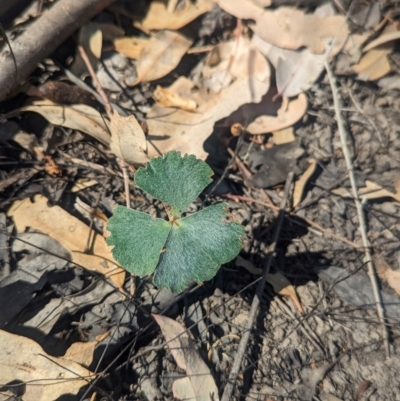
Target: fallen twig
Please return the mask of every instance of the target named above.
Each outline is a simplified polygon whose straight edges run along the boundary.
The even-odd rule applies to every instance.
[[[384,339],[387,359],[390,357],[389,338],[389,333],[385,323],[385,317],[383,305],[377,277],[372,259],[372,254],[367,235],[367,226],[364,211],[359,197],[357,185],[354,172],[352,159],[348,145],[348,136],[344,126],[343,120],[340,112],[341,106],[336,81],[328,61],[326,61],[325,66],[332,91],[334,106],[338,129],[342,144],[342,148],[348,172],[352,193],[356,207],[359,223],[359,229],[361,234],[363,246],[365,251],[365,261],[367,265],[376,304],[378,316],[381,323],[382,332]]]
[[[15,71],[14,61],[8,48],[4,48],[0,55],[0,89],[0,101],[6,99],[12,90],[14,85],[14,76],[17,84],[23,82],[36,68],[38,63],[48,56],[73,33],[85,22],[89,20],[103,9],[113,3],[115,0],[59,0],[48,10],[39,17],[20,35],[9,42],[14,54],[17,67],[17,71]]]
[[[276,248],[280,233],[285,212],[285,207],[289,197],[289,193],[294,175],[292,171],[288,176],[286,181],[284,193],[281,203],[273,238],[273,241],[270,247],[270,251],[264,268],[262,277],[257,287],[256,292],[251,307],[249,315],[235,358],[221,401],[230,401],[233,393],[234,386],[236,382],[247,346],[255,319],[262,297],[267,277],[269,273],[272,260],[275,255]]]

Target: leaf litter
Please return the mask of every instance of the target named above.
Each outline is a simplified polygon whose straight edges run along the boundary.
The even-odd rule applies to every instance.
[[[251,338],[258,352],[249,347],[252,375],[243,367],[250,397],[287,397],[333,399],[351,399],[361,378],[369,378],[375,397],[395,398],[396,377],[389,372],[399,372],[396,355],[383,366],[381,349],[364,347],[380,341],[371,304],[372,289],[360,266],[359,235],[344,168],[323,67],[326,57],[335,68],[346,105],[343,110],[354,140],[355,164],[360,195],[369,218],[369,239],[373,248],[382,252],[385,262],[375,261],[382,284],[384,301],[395,346],[398,292],[398,210],[395,178],[398,174],[395,110],[399,107],[397,94],[363,84],[362,79],[386,85],[380,76],[397,81],[397,33],[387,34],[383,26],[391,24],[390,5],[379,8],[359,3],[351,10],[337,1],[320,6],[287,7],[270,1],[216,2],[241,20],[232,26],[233,18],[210,1],[150,1],[147,11],[114,6],[101,23],[91,23],[82,29],[80,43],[85,45],[108,97],[129,115],[135,114],[133,135],[123,117],[119,131],[125,140],[110,145],[113,130],[90,97],[68,95],[69,87],[55,89],[69,96],[55,97],[41,82],[61,78],[57,68],[46,60],[38,68],[39,84],[19,96],[47,97],[55,103],[28,104],[37,115],[36,106],[54,108],[41,114],[50,122],[41,132],[32,113],[5,115],[25,133],[3,141],[6,166],[2,180],[7,191],[1,199],[5,206],[44,191],[53,202],[63,202],[71,197],[79,216],[92,221],[94,211],[103,215],[95,219],[104,223],[117,204],[125,203],[122,180],[114,155],[134,166],[147,162],[146,147],[150,156],[176,149],[203,159],[216,156],[215,177],[225,176],[218,189],[229,201],[229,211],[246,229],[241,255],[261,266],[268,251],[272,213],[281,198],[281,183],[288,171],[295,168],[299,178],[294,186],[293,204],[299,206],[287,219],[275,266],[294,284],[306,314],[297,331],[297,316],[289,313],[285,303],[267,295],[262,301],[262,316]],[[148,333],[142,338],[134,332],[138,319],[142,328],[149,322],[135,312],[136,302],[148,312],[153,298],[172,308],[171,317],[180,321],[189,319],[189,311],[196,304],[196,326],[182,325],[194,333],[195,347],[202,356],[208,353],[213,379],[223,388],[238,345],[222,339],[242,336],[252,290],[235,295],[255,278],[231,264],[223,267],[214,280],[186,294],[183,302],[170,305],[168,292],[158,292],[147,278],[132,277],[123,288],[133,296],[133,302],[122,303],[120,297],[98,302],[86,315],[74,302],[91,304],[110,290],[105,286],[87,287],[88,273],[80,285],[86,294],[75,293],[61,301],[51,276],[67,265],[59,263],[54,271],[37,274],[29,280],[20,269],[46,259],[14,245],[8,259],[18,267],[0,286],[4,295],[18,279],[25,281],[23,302],[16,302],[8,330],[41,328],[45,345],[54,340],[51,335],[66,318],[58,311],[64,307],[71,313],[88,350],[78,362],[88,367],[106,343],[119,350],[129,334],[140,340],[129,355],[144,354],[133,363],[136,374],[129,397],[167,398],[180,390],[167,376],[176,374],[176,365],[157,348],[160,334]],[[167,217],[162,204],[130,185],[132,212],[153,222]],[[105,336],[113,316],[118,316],[118,331],[112,331],[104,341],[95,345],[98,329]],[[352,103],[346,96],[347,85],[356,93],[361,105],[356,111],[349,108]],[[202,213],[199,200],[189,205],[186,218]],[[87,176],[95,186],[79,185],[79,199],[72,184]],[[182,397],[193,397],[189,371]],[[175,49],[170,37],[182,38],[185,31],[186,44]],[[222,144],[218,152],[207,142],[212,134]],[[386,147],[378,147],[374,131],[378,130],[386,143]],[[64,220],[63,212],[53,207],[52,220]],[[111,373],[108,379],[119,389],[120,375]],[[228,132],[234,122],[242,126],[235,137]],[[24,230],[17,236],[35,242],[33,234]],[[42,135],[50,137],[48,149],[41,148]],[[41,156],[31,148],[39,138]],[[91,85],[89,75],[84,68],[79,74]],[[212,214],[209,219],[200,219],[209,225],[219,218]],[[159,38],[159,51],[151,52],[155,38]],[[240,382],[233,399],[243,397]],[[22,107],[11,102],[7,112]],[[330,368],[340,358],[340,370]],[[161,258],[170,249],[161,245]],[[225,168],[228,153],[234,161]],[[67,323],[64,332],[75,334]],[[265,189],[257,189],[255,176]],[[317,362],[328,355],[333,361]],[[325,356],[317,353],[320,342]],[[344,273],[351,276],[338,283]],[[28,81],[36,84],[38,74]],[[23,170],[32,160],[36,165]],[[363,111],[371,110],[366,121]],[[79,134],[76,130],[90,135],[92,139]],[[139,235],[137,242],[141,245],[144,237]],[[353,352],[343,357],[345,348]],[[324,269],[312,269],[325,263]],[[147,343],[155,348],[146,351]],[[187,252],[182,246],[177,253]]]

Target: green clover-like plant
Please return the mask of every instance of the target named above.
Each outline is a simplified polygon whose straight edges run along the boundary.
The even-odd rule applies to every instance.
[[[199,283],[213,278],[221,265],[228,262],[237,256],[242,246],[244,227],[232,220],[226,210],[226,203],[216,203],[184,218],[180,216],[211,181],[212,170],[206,163],[191,155],[181,156],[180,152],[170,151],[162,157],[152,158],[146,167],[139,168],[134,176],[136,185],[153,197],[163,201],[170,221],[159,218],[153,218],[148,214],[121,206],[117,207],[106,228],[111,233],[106,242],[113,247],[113,257],[128,271],[141,277],[155,272],[154,281],[157,286],[167,288],[174,292],[180,292],[192,281]]]

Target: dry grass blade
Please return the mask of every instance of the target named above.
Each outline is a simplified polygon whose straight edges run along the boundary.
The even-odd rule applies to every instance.
[[[348,145],[349,141],[347,133],[345,129],[341,113],[341,107],[337,84],[331,68],[327,61],[325,65],[332,91],[335,113],[342,145],[342,147],[348,171],[350,183],[359,221],[359,227],[365,252],[365,259],[368,269],[369,276],[373,288],[374,296],[376,303],[378,317],[381,323],[382,333],[384,338],[387,358],[390,358],[389,335],[385,322],[385,317],[381,294],[379,289],[379,285],[372,258],[372,253],[367,234],[367,226],[365,214],[360,199],[356,180],[354,172],[352,159]]]

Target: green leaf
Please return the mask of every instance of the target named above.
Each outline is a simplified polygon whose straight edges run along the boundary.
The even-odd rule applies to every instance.
[[[111,233],[106,242],[113,246],[112,255],[125,269],[134,274],[142,276],[155,272],[154,281],[157,286],[168,288],[175,292],[182,291],[192,280],[200,283],[213,278],[222,264],[230,261],[241,251],[244,228],[236,222],[232,222],[226,210],[226,204],[218,203],[183,218],[178,218],[181,214],[209,183],[212,170],[202,161],[198,160],[193,156],[182,156],[175,151],[167,153],[163,158],[151,159],[147,166],[138,170],[135,176],[136,184],[151,195],[161,200],[170,206],[169,215],[171,220],[154,219],[148,214],[118,206],[108,223],[107,230]]]
[[[157,286],[170,288],[173,292],[179,292],[192,281],[199,283],[212,279],[216,274],[221,264],[228,262],[238,255],[242,246],[241,238],[244,234],[244,227],[235,222],[226,222],[227,215],[225,210],[226,204],[220,203],[207,207],[201,211],[176,221],[172,228],[165,245],[166,249],[162,254],[155,274],[154,281]]]
[[[153,197],[158,199],[172,208],[169,214],[175,217],[179,217],[211,181],[211,177],[213,172],[209,166],[201,160],[196,159],[195,155],[186,155],[182,157],[180,153],[176,151],[167,152],[163,157],[154,158],[150,160],[146,167],[139,168],[135,175],[135,183],[143,190]]]
[[[113,256],[127,271],[140,276],[148,275],[153,273],[158,263],[162,249],[164,246],[172,226],[167,221],[158,218],[154,219],[148,214],[127,208],[123,206],[118,206],[114,211],[113,216],[108,220],[107,229],[111,234],[107,239],[107,243],[114,246],[112,252]]]

